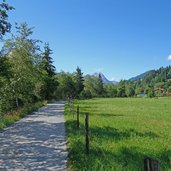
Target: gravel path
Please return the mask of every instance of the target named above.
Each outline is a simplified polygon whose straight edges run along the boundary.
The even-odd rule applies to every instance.
[[[64,102],[61,101],[56,103],[50,104],[40,109],[27,117],[20,120],[10,127],[6,128],[4,131],[0,132],[0,171],[4,171],[8,170],[13,171],[63,171],[67,170],[67,158],[66,141],[64,121]]]

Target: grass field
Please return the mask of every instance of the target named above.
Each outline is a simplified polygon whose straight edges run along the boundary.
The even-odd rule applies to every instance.
[[[73,114],[70,110],[68,105],[66,105],[65,110],[66,127],[68,138],[69,162],[69,169],[75,171],[79,170],[106,171],[139,171],[143,170],[143,158],[146,156],[159,160],[161,171],[167,171],[171,170],[171,98],[160,98],[156,99],[140,98],[116,98],[112,99],[103,99],[81,100],[75,102],[75,106],[80,105],[80,129],[76,129],[76,114],[73,118]],[[84,116],[85,112],[89,112],[89,121],[91,134],[90,137],[90,155],[85,155],[85,145]]]

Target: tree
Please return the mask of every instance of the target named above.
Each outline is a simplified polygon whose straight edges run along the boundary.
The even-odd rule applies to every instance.
[[[50,48],[48,43],[45,43],[43,55],[43,67],[46,71],[50,77],[55,75],[55,69],[56,71],[54,64],[53,66],[53,61],[51,56],[50,55],[52,54],[52,50]]]
[[[57,97],[55,97],[55,92],[57,89],[57,87],[59,84],[57,80],[56,73],[55,75],[55,70],[56,70],[54,65],[53,64],[53,60],[51,56],[50,55],[52,54],[52,50],[50,48],[48,43],[45,43],[44,50],[42,58],[42,68],[45,72],[46,74],[44,78],[44,88],[42,90],[42,94],[44,98],[49,100]]]
[[[126,88],[125,92],[126,90],[126,95],[127,97],[131,97],[135,95],[135,84],[134,86],[133,82],[129,81],[127,82],[126,83],[125,90]]]
[[[84,77],[84,89],[81,94],[81,97],[84,98],[88,98],[97,97],[97,83],[98,79],[97,77],[93,77],[93,76],[88,75]]]
[[[126,97],[125,83],[125,81],[123,80],[121,80],[118,85],[117,91],[118,93],[118,97]]]
[[[84,88],[84,83],[83,85],[84,81],[83,73],[82,73],[80,68],[78,67],[77,67],[75,75],[75,83],[76,97],[79,97],[80,93],[82,92]]]
[[[9,68],[10,68],[8,60],[5,56],[1,56],[0,54],[0,76],[7,77],[9,77],[10,73]]]
[[[103,81],[100,73],[99,73],[96,87],[97,94],[99,97],[103,96],[104,92],[104,90]]]
[[[167,90],[168,93],[171,93],[171,86],[169,86]]]
[[[4,34],[5,36],[5,33],[10,32],[11,26],[11,25],[8,21],[8,13],[7,15],[8,11],[9,11],[15,8],[13,8],[13,7],[7,4],[5,0],[2,1],[4,2],[0,3],[0,38],[1,40]]]
[[[149,88],[147,94],[147,96],[151,98],[154,97],[155,97],[155,93],[153,88]]]
[[[73,76],[72,74],[62,72],[58,74],[58,79],[59,83],[58,90],[58,94],[60,97],[61,98],[74,98],[75,96],[75,88]]]
[[[107,98],[108,97],[117,97],[117,90],[115,85],[111,84],[107,84],[106,86],[105,84],[105,90]]]
[[[23,105],[27,103],[32,102],[35,98],[35,91],[40,92],[41,86],[40,87],[42,81],[41,79],[41,75],[38,69],[38,64],[40,60],[40,55],[38,49],[37,40],[36,40],[29,39],[29,36],[33,33],[32,28],[28,28],[27,24],[25,23],[21,23],[19,27],[18,26],[16,27],[18,35],[14,36],[9,40],[7,40],[4,46],[4,51],[10,65],[10,69],[11,73],[10,77],[8,81],[8,85],[4,85],[4,87],[7,87],[6,91],[11,93],[11,98],[16,101],[16,107],[20,106],[18,105]],[[39,86],[39,91],[38,89]]]

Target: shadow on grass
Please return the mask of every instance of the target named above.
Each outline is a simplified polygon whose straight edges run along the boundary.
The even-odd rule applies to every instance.
[[[90,131],[93,137],[97,137],[101,139],[112,139],[116,141],[119,140],[132,137],[142,137],[157,138],[158,136],[158,135],[150,131],[143,132],[139,132],[133,129],[128,129],[124,131],[120,131],[119,129],[114,128],[107,126],[109,127],[97,127],[99,126],[93,127],[94,126],[90,127]],[[67,131],[71,134],[77,134],[77,127],[76,128],[77,123],[76,120],[69,120],[71,121],[66,121],[66,123]],[[80,123],[80,129],[78,131],[80,131],[84,129],[84,125]]]
[[[139,132],[133,129],[128,129],[124,131],[120,131],[119,129],[114,128],[107,126],[109,127],[91,127],[91,131],[93,135],[100,137],[104,139],[104,138],[108,138],[108,139],[110,138],[115,140],[119,140],[132,137],[142,137],[157,138],[158,136],[158,135],[150,131],[142,133],[143,132]]]
[[[141,151],[142,150],[134,147],[124,147],[120,148],[117,152],[113,152],[112,150],[103,149],[98,147],[91,147],[90,145],[90,154],[86,156],[85,149],[85,143],[80,140],[76,141],[76,139],[69,151],[69,157],[73,170],[87,170],[85,171],[93,170],[97,170],[102,171],[106,170],[123,171],[143,171],[144,167],[143,161],[145,156]],[[171,152],[169,151],[163,151],[156,160],[159,160],[161,170],[163,170],[167,171],[171,169],[171,162],[169,158],[171,154]],[[164,155],[164,158],[161,157],[160,155]]]
[[[116,114],[106,113],[92,112],[92,114],[90,115],[101,117],[122,117],[126,115],[122,114]],[[97,114],[96,115],[96,113],[97,113]],[[127,116],[128,116],[128,115],[127,114]]]
[[[73,121],[67,121],[66,123],[68,135],[71,139],[70,139],[72,143],[70,144],[69,153],[69,157],[73,170],[114,170],[118,171],[127,170],[135,170],[139,171],[143,170],[143,160],[146,155],[153,158],[154,154],[149,151],[149,154],[145,154],[140,147],[127,147],[123,146],[116,151],[108,148],[104,149],[96,144],[90,144],[90,153],[87,157],[85,150],[84,125],[81,123],[79,131],[76,127],[76,121],[72,120]],[[137,131],[133,129],[130,129],[123,131],[110,127],[90,127],[91,135],[91,139],[95,139],[93,141],[99,140],[103,141],[111,139],[113,141],[118,141],[126,138],[130,138],[134,136],[142,137],[143,138],[147,137],[152,138],[156,138],[159,136],[151,131],[142,133]],[[161,170],[167,170],[171,169],[171,150],[165,150],[156,152],[156,158],[160,163]]]
[[[69,152],[69,158],[73,167],[73,170],[88,170],[86,171],[93,170],[100,170],[98,171],[107,170],[114,170],[118,171],[125,170],[135,170],[139,171],[143,170],[143,161],[144,155],[137,150],[135,149],[131,149],[123,147],[116,153],[112,152],[112,150],[108,150],[99,148],[100,147],[94,148],[90,147],[90,154],[88,155],[85,154],[85,144],[80,141],[76,141],[73,145]]]

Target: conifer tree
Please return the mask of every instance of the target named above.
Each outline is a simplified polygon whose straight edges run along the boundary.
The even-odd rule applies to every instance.
[[[103,81],[100,73],[99,72],[97,83],[97,95],[99,96],[103,96],[104,92],[104,90]]]
[[[45,43],[43,57],[43,67],[46,71],[50,77],[54,75],[55,75],[55,71],[56,69],[54,65],[53,66],[53,61],[51,56],[50,55],[52,54],[52,50],[50,48],[48,43]]]
[[[83,73],[82,73],[80,68],[78,67],[77,66],[75,77],[75,85],[76,93],[76,97],[78,97],[83,90],[84,88],[84,83],[83,85],[84,81]]]
[[[48,43],[45,43],[43,56],[42,59],[43,70],[45,71],[47,75],[44,79],[45,84],[44,87],[43,92],[42,90],[44,98],[49,100],[55,98],[54,96],[55,96],[54,94],[57,88],[58,84],[58,83],[55,72],[56,69],[54,65],[53,64],[53,60],[51,56],[52,52],[52,50],[50,48]]]

